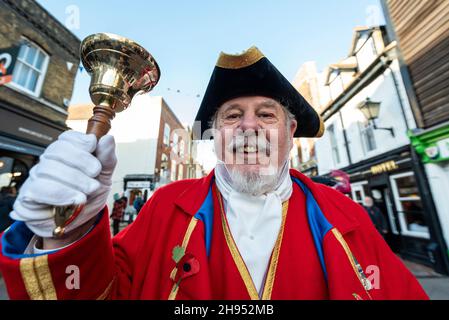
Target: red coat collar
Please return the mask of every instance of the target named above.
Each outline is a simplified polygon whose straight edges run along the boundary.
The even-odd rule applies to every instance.
[[[323,212],[325,216],[333,226],[337,228],[343,235],[358,228],[359,223],[355,218],[351,216],[352,209],[355,203],[344,195],[337,191],[324,185],[315,183],[311,179],[294,169],[290,169],[290,174],[300,180],[309,188]],[[175,200],[175,204],[186,213],[192,216],[196,214],[207,195],[212,181],[214,177],[214,169],[207,176],[199,179],[194,179],[186,188]]]

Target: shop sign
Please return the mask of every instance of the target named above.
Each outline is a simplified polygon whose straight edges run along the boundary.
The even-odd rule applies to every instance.
[[[0,85],[3,85],[7,83],[12,81],[12,75],[16,61],[19,50],[19,47],[12,47],[10,48],[4,48],[0,49]]]
[[[370,170],[373,175],[374,175],[386,172],[393,171],[399,168],[395,161],[391,160],[371,167]]]
[[[437,142],[438,150],[439,148],[440,157],[444,159],[449,159],[449,138],[447,138]]]
[[[127,188],[150,188],[150,181],[128,181],[127,184]]]

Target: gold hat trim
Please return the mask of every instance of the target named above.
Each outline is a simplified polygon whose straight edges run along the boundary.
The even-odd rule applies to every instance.
[[[319,138],[323,136],[325,131],[325,126],[323,121],[321,117],[319,115],[320,120],[320,124],[319,129],[316,135],[314,136],[317,138]]]
[[[227,69],[238,69],[247,67],[257,62],[265,56],[263,54],[257,47],[253,46],[240,54],[229,54],[221,52],[217,61],[216,66]]]

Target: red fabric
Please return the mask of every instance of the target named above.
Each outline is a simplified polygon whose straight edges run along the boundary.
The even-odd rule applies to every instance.
[[[214,172],[202,179],[180,181],[158,189],[142,209],[135,222],[125,229],[114,238],[111,245],[108,217],[105,213],[101,222],[84,238],[69,247],[49,255],[50,270],[60,299],[74,298],[97,299],[114,279],[109,298],[118,299],[167,299],[175,282],[170,276],[176,264],[172,257],[173,247],[181,245],[192,216],[196,213],[206,196]],[[326,285],[307,222],[304,195],[295,184],[289,208],[272,296],[273,299],[370,299],[354,272],[343,248],[331,231],[325,236],[323,245],[329,285]],[[427,299],[426,295],[416,280],[389,248],[375,229],[363,208],[335,190],[315,183],[293,169],[291,174],[303,181],[311,191],[330,223],[342,233],[349,247],[365,271],[370,264],[380,268],[380,288],[368,291],[373,299]],[[225,242],[216,197],[214,197],[214,228],[210,258],[207,257],[204,239],[204,225],[200,220],[192,233],[185,253],[194,258],[199,267],[198,272],[182,279],[176,299],[249,299],[248,293]],[[17,260],[1,256],[0,265],[6,281],[11,298],[26,298]],[[68,264],[81,266],[81,290],[65,290],[65,269]]]

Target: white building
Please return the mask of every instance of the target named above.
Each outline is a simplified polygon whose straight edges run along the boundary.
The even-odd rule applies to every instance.
[[[339,169],[348,173],[351,179],[352,199],[364,205],[364,196],[371,196],[384,215],[388,225],[388,232],[385,238],[392,249],[407,257],[432,265],[429,256],[429,249],[432,237],[427,214],[421,201],[426,193],[417,182],[417,175],[420,169],[412,155],[408,133],[417,127],[403,82],[398,61],[396,43],[388,41],[384,27],[356,28],[348,57],[329,67],[323,88],[329,92],[329,100],[320,109],[326,128],[324,136],[316,141],[315,147],[319,175],[328,175],[332,170]],[[365,114],[370,106],[379,113],[368,119]]]

